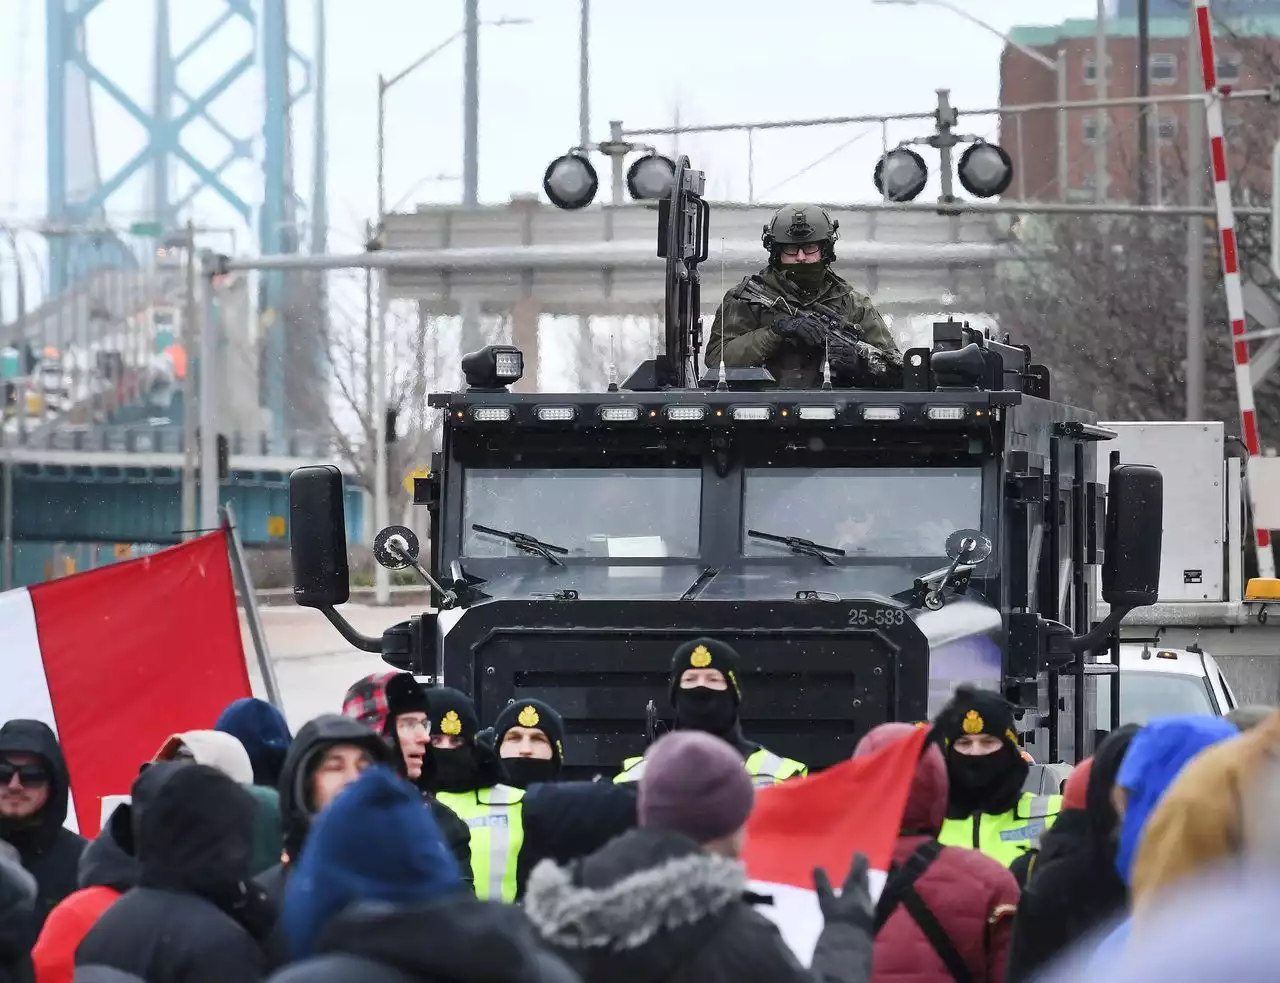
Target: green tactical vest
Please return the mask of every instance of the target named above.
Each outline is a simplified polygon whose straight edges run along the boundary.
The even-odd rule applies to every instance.
[[[807,767],[800,762],[780,756],[761,747],[745,760],[745,766],[755,788],[767,787],[793,777],[807,775]],[[614,782],[618,784],[639,781],[644,771],[645,759],[641,757],[627,758],[623,763],[623,770],[615,777]]]
[[[524,790],[500,784],[489,788],[466,792],[438,792],[436,798],[456,813],[469,826],[472,870],[476,896],[482,900],[501,900],[509,903],[514,902],[517,891],[517,862],[523,839],[522,806]]]
[[[1039,849],[1041,835],[1054,824],[1062,805],[1062,795],[1047,796],[1023,793],[1015,807],[1003,814],[979,814],[959,819],[946,819],[937,840],[945,846],[976,849],[1007,867],[1026,852]]]

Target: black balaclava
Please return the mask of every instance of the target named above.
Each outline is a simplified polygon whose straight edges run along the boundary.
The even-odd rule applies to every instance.
[[[804,262],[784,265],[780,263],[777,268],[785,279],[792,283],[801,295],[811,295],[818,292],[825,281],[828,265],[825,261],[820,260],[815,262]]]
[[[741,748],[744,744],[739,723],[741,692],[738,653],[728,644],[714,639],[700,638],[682,645],[674,654],[670,680],[670,700],[676,714],[676,729],[699,730],[718,736]],[[715,690],[705,687],[681,688],[680,681],[684,672],[690,668],[719,670],[724,676],[727,684],[726,690]]]
[[[478,714],[471,698],[457,689],[442,687],[431,690],[428,695],[432,734],[444,734],[462,739],[462,746],[449,749],[433,748],[431,754],[434,764],[434,774],[431,784],[431,791],[454,792],[466,792],[491,787],[501,781],[501,767],[495,751],[477,742],[476,738],[479,728]]]
[[[507,784],[520,788],[527,788],[533,784],[555,781],[559,777],[563,764],[563,745],[565,727],[562,715],[549,705],[536,699],[524,699],[507,705],[494,723],[492,748],[501,756],[501,748],[507,732],[514,726],[540,730],[547,737],[552,749],[552,759],[518,758],[501,758],[503,772]]]
[[[950,788],[948,818],[964,818],[975,813],[1000,814],[1014,808],[1019,800],[1029,769],[1014,731],[1014,709],[1000,694],[965,685],[958,688],[950,702],[940,714],[935,729],[943,740]],[[987,734],[999,738],[1003,745],[998,751],[980,756],[960,754],[953,745],[961,736]]]

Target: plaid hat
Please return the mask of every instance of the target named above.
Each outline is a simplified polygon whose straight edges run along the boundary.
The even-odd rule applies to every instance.
[[[637,808],[638,825],[642,827],[662,829],[681,833],[702,844],[733,834],[744,826],[753,807],[754,789],[741,754],[723,739],[704,732],[682,730],[666,734],[652,745],[645,757],[645,769],[639,781]]]
[[[382,672],[369,675],[359,680],[348,689],[343,701],[342,714],[363,723],[377,733],[384,731],[389,713],[387,698],[387,684],[393,677],[403,674],[394,672]]]
[[[428,714],[431,721],[431,733],[461,737],[466,742],[473,743],[479,728],[479,720],[475,705],[471,698],[459,690],[449,687],[439,687],[427,690]]]
[[[526,699],[508,704],[499,715],[493,727],[493,739],[492,743],[495,748],[501,745],[506,733],[513,727],[517,726],[541,730],[551,743],[556,761],[563,760],[563,741],[565,734],[564,720],[560,713],[544,702],[536,699]]]
[[[935,733],[941,737],[947,748],[960,737],[985,734],[999,738],[1016,749],[1021,750],[1014,726],[1014,708],[1000,693],[962,684],[956,690],[951,700],[940,713],[935,725]]]
[[[682,675],[687,669],[717,669],[724,675],[736,702],[740,703],[742,694],[739,676],[740,657],[734,648],[727,643],[709,638],[699,638],[684,644],[676,650],[672,662],[669,694],[671,702],[674,707]]]

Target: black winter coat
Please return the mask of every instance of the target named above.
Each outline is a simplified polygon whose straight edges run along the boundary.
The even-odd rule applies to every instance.
[[[1086,810],[1064,810],[1043,838],[1041,849],[1019,901],[1006,968],[1006,983],[1027,983],[1060,955],[1095,929],[1110,922],[1128,906],[1128,892],[1115,867],[1114,830],[1118,821],[1109,796],[1125,752],[1138,728],[1128,727],[1115,731],[1104,740],[1095,755],[1086,791]]]
[[[637,782],[615,783],[604,781],[573,781],[533,785],[523,798],[523,841],[517,861],[517,902],[523,898],[530,873],[544,859],[563,865],[586,857],[636,826]]]
[[[138,834],[139,885],[126,892],[98,920],[76,950],[77,980],[85,967],[103,967],[140,977],[150,983],[255,983],[266,975],[266,958],[258,940],[266,937],[275,919],[263,896],[248,890],[256,800],[224,774],[201,765],[155,765],[176,769],[142,814]]]
[[[77,878],[78,866],[87,841],[62,826],[67,819],[70,781],[65,759],[53,731],[41,721],[16,719],[6,722],[0,729],[0,757],[10,753],[23,753],[37,756],[49,766],[52,779],[46,804],[40,812],[37,824],[18,828],[0,824],[0,836],[18,850],[23,865],[36,879],[38,893],[22,934],[24,951],[30,951],[49,913],[58,903],[78,888]]]
[[[317,942],[317,955],[284,968],[270,978],[269,983],[468,983],[579,983],[573,972],[561,961],[543,949],[519,907],[462,897],[431,903],[393,908],[356,906],[331,920]]]
[[[680,834],[637,828],[621,836],[591,856],[566,868],[546,862],[532,872],[524,899],[525,912],[545,942],[580,974],[584,983],[814,983],[866,983],[872,942],[865,930],[842,924],[827,925],[817,943],[811,971],[804,968],[783,940],[775,924],[754,909],[748,901],[746,873],[739,862],[707,853]]]

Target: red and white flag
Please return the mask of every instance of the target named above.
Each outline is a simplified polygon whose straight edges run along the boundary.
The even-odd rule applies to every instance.
[[[758,909],[777,924],[785,940],[805,965],[810,963],[823,920],[813,884],[813,869],[823,867],[837,892],[850,869],[854,853],[863,853],[869,860],[872,897],[877,898],[887,876],[909,792],[927,735],[925,727],[866,756],[844,762],[815,775],[760,790],[748,824],[743,859],[755,892],[772,897],[774,903]]]
[[[151,555],[26,588],[0,593],[0,722],[16,718],[42,720],[57,733],[72,778],[68,824],[90,838],[99,831],[102,798],[129,790],[141,764],[153,756],[167,736],[180,731],[212,728],[219,713],[233,700],[253,695],[245,662],[225,534],[218,531]]]

